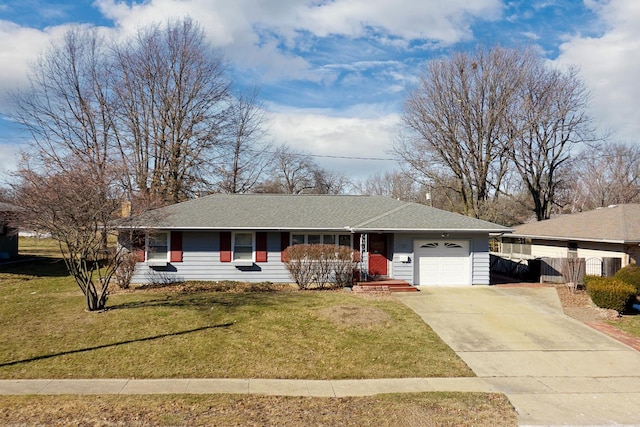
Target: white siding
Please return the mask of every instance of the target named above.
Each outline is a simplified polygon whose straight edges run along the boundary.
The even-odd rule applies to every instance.
[[[552,258],[563,258],[567,257],[568,251],[566,242],[558,242],[538,243],[536,240],[535,243],[532,243],[531,250],[531,256],[537,258],[547,257]]]
[[[625,253],[625,249],[624,245],[620,244],[597,242],[587,242],[577,241],[577,257],[586,259],[591,258],[601,258],[605,257],[616,258],[620,258],[622,267],[628,265],[629,261],[629,256]],[[568,241],[537,240],[533,240],[532,249],[531,253],[533,257],[538,258],[546,257],[553,258],[566,258],[568,255]]]

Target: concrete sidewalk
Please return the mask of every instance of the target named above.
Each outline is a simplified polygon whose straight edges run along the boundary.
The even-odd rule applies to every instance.
[[[248,394],[294,396],[329,397],[365,396],[387,393],[423,392],[438,391],[482,392],[499,391],[491,383],[476,377],[466,378],[416,378],[349,380],[295,380],[273,379],[40,379],[0,380],[0,395],[45,395],[68,394],[202,394]]]
[[[554,288],[505,288],[481,286],[461,288],[422,288],[420,293],[397,295],[398,299],[413,309],[469,366],[475,373],[495,390],[505,393],[518,412],[519,425],[640,425],[640,353],[629,347],[565,315]]]

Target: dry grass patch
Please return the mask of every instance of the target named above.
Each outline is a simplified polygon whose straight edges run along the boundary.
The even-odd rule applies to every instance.
[[[515,410],[503,395],[475,393],[413,393],[382,395],[371,397],[325,398],[229,395],[107,396],[0,396],[0,424],[8,426],[31,425],[151,426],[199,425],[204,426],[263,426],[268,425],[301,426],[317,425],[368,426],[517,426]]]
[[[318,310],[318,314],[319,318],[328,320],[333,324],[342,328],[357,327],[370,328],[388,325],[392,320],[391,316],[383,310],[375,307],[354,305],[339,305],[323,308]]]

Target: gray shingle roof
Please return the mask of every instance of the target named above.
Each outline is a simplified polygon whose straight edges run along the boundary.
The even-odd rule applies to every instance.
[[[370,231],[407,231],[414,230],[437,231],[460,231],[507,232],[511,230],[499,225],[414,203],[404,202],[380,196],[326,195],[290,195],[256,194],[238,195],[216,194],[154,210],[138,218],[137,222],[143,227],[169,229],[208,229],[295,230]]]
[[[548,220],[520,225],[516,227],[513,236],[520,237],[533,237],[554,239],[609,242],[622,243],[635,243],[640,242],[640,204],[629,204],[625,205],[618,205],[570,215],[564,215]]]

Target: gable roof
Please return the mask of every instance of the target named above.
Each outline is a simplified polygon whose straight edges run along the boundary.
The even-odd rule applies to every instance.
[[[520,225],[516,227],[512,236],[558,240],[595,241],[614,243],[640,243],[640,204],[627,204],[625,205],[613,205],[608,207],[580,213],[560,216],[552,219]]]
[[[469,231],[493,233],[511,232],[508,228],[488,222],[414,203],[404,202],[381,196],[328,195],[225,194],[216,194],[150,211],[134,220],[137,225],[145,228],[168,229],[209,229],[230,230],[235,229],[268,230],[317,230],[359,232],[390,231],[407,231],[418,230],[444,232]]]

